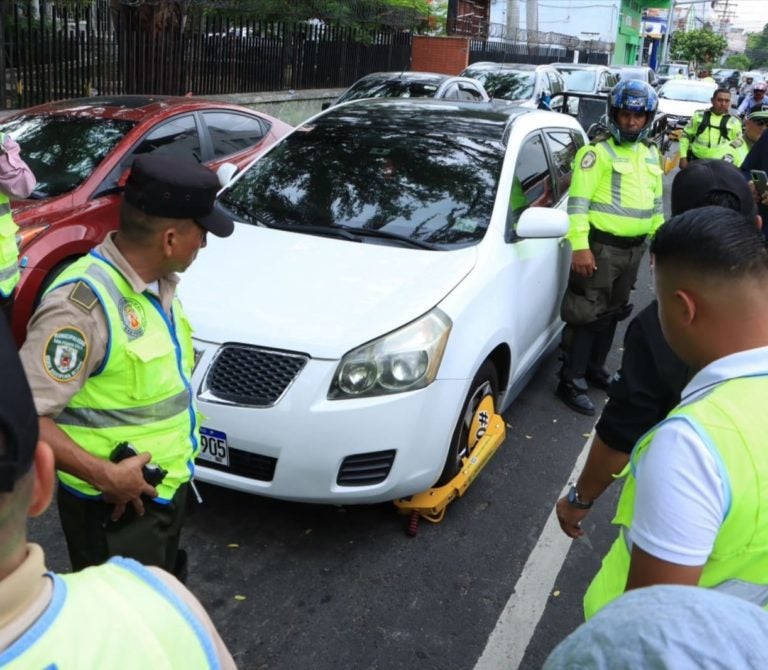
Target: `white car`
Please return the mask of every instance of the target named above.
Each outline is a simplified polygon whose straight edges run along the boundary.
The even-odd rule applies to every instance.
[[[570,248],[561,238],[567,231],[566,201],[573,155],[587,139],[577,122],[566,115],[512,107],[432,100],[376,99],[340,104],[310,119],[239,174],[220,194],[219,204],[239,220],[230,239],[212,238],[181,282],[181,296],[193,325],[198,360],[192,381],[202,418],[202,451],[197,462],[198,480],[257,494],[299,501],[345,504],[387,501],[423,491],[454,476],[473,442],[467,434],[478,403],[491,394],[499,411],[508,405],[529,378],[538,360],[555,346],[562,326],[558,310],[568,275]]]
[[[658,112],[668,114],[668,127],[674,127],[681,128],[687,124],[694,112],[711,107],[711,100],[717,87],[716,83],[694,80],[669,80],[660,88],[658,93],[659,99]]]

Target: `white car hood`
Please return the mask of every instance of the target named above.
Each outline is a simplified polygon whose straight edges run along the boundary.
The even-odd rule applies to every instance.
[[[443,299],[474,268],[477,253],[475,247],[443,252],[380,244],[360,243],[262,228],[239,223],[231,237],[222,239],[208,235],[208,245],[184,274],[179,285],[179,294],[195,331],[194,338],[215,343],[238,342],[303,352],[317,358],[338,359],[349,350],[398,328],[428,311]]]
[[[672,116],[688,118],[692,117],[695,111],[706,109],[711,105],[707,103],[680,101],[680,100],[663,99],[659,98],[659,111],[668,114]]]

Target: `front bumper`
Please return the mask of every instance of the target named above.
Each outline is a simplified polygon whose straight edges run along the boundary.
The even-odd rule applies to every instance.
[[[198,458],[195,476],[201,481],[255,494],[300,502],[351,504],[384,502],[420,492],[430,487],[439,477],[470,380],[437,380],[427,387],[416,391],[377,397],[328,401],[327,392],[339,361],[310,359],[274,406],[258,408],[198,398],[202,426],[225,434],[230,454],[230,467],[212,466]],[[194,387],[199,390],[216,346],[204,352],[193,379]],[[353,483],[359,474],[361,483]]]

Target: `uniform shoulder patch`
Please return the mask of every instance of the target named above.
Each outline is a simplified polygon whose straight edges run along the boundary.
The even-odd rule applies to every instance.
[[[741,138],[737,138],[733,140],[730,143],[732,147],[737,148],[743,145],[743,141]]]
[[[67,326],[57,330],[48,339],[43,354],[43,365],[47,375],[57,382],[68,382],[77,378],[82,371],[87,358],[88,350],[87,341],[81,330],[71,326]]]
[[[595,164],[597,159],[596,154],[593,150],[588,150],[583,156],[581,160],[580,167],[583,169],[589,169]]]
[[[88,312],[92,311],[99,301],[97,296],[88,284],[82,281],[77,281],[73,287],[69,295],[69,301],[77,305]]]

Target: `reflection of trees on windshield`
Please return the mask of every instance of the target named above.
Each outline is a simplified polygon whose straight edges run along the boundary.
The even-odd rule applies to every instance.
[[[249,210],[253,219],[267,224],[329,226],[336,225],[383,230],[424,242],[449,245],[475,242],[481,239],[487,227],[493,207],[504,151],[500,143],[505,118],[493,113],[483,114],[442,109],[423,109],[411,103],[390,102],[387,106],[339,108],[334,115],[318,119],[315,125],[295,133],[254,164],[223,198],[240,215]]]
[[[364,98],[381,97],[433,97],[438,87],[437,83],[418,81],[408,81],[394,80],[384,81],[378,80],[364,85],[356,86],[345,94],[338,102],[342,102]]]
[[[529,72],[499,71],[465,71],[465,75],[478,80],[482,83],[488,94],[493,98],[509,100],[519,100],[531,98],[534,93],[535,82],[533,73]]]
[[[22,156],[32,170],[37,180],[36,191],[45,196],[59,195],[73,190],[87,178],[112,149],[134,125],[131,121],[68,116],[40,115],[28,116],[2,124],[0,131],[10,134],[20,145]]]

